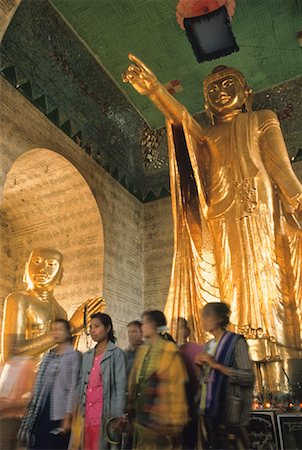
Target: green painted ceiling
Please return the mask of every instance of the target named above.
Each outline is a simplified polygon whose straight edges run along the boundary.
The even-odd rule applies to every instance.
[[[130,192],[143,202],[151,201],[169,194],[169,175],[166,134],[164,128],[151,129],[127,99],[125,92],[147,120],[155,127],[163,123],[163,119],[154,106],[128,86],[121,83],[120,74],[127,66],[127,53],[131,51],[144,59],[158,75],[163,83],[178,77],[184,86],[184,91],[175,95],[193,112],[202,110],[201,80],[215,64],[233,64],[242,70],[254,91],[259,91],[254,97],[253,108],[257,110],[265,108],[274,110],[279,117],[289,153],[292,159],[301,151],[302,79],[302,51],[298,46],[295,33],[302,28],[302,0],[237,0],[236,21],[245,19],[247,35],[240,37],[240,28],[237,23],[236,38],[242,49],[236,54],[216,60],[212,63],[198,64],[195,60],[190,46],[174,18],[175,1],[167,0],[142,1],[136,0],[71,0],[60,1],[60,5],[70,12],[78,10],[77,23],[85,30],[94,30],[97,47],[104,50],[96,59],[95,52],[79,37],[49,0],[22,0],[0,45],[0,75],[5,77],[10,83]],[[209,126],[208,118],[203,114],[195,114],[195,118],[205,126]],[[83,17],[92,11],[94,21],[88,26]],[[254,47],[256,41],[248,36],[257,36],[258,46]],[[114,34],[123,29],[124,36]],[[273,13],[269,12],[268,4],[273,8]],[[120,26],[124,17],[126,25]],[[247,47],[249,40],[254,44]]]
[[[193,52],[186,38],[185,32],[180,29],[175,17],[176,0],[51,0],[53,4],[113,79],[125,93],[151,127],[155,128],[163,125],[164,119],[147,98],[140,96],[129,86],[124,85],[121,80],[121,72],[128,66],[127,54],[131,52],[143,59],[146,64],[150,66],[163,83],[176,79],[180,80],[184,90],[175,96],[193,113],[203,110],[202,79],[218,64],[233,65],[243,72],[249,84],[257,91],[267,88],[302,74],[302,50],[298,45],[296,35],[302,28],[302,0],[237,0],[235,14],[232,21],[232,29],[241,51],[218,60],[200,64],[196,62]]]

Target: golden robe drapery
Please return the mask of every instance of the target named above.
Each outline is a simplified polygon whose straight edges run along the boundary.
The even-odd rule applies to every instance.
[[[281,150],[265,145],[266,133],[273,131],[281,134],[278,119],[272,111],[264,111],[238,114],[231,122],[213,126],[207,130],[206,136],[199,131],[194,119],[185,110],[181,127],[167,121],[167,128],[169,148],[170,176],[174,230],[174,254],[170,287],[165,312],[170,322],[172,332],[177,337],[177,320],[181,315],[189,321],[195,339],[199,341],[203,339],[200,320],[200,310],[206,302],[224,300],[231,308],[231,323],[234,330],[248,337],[264,337],[275,340],[282,345],[300,346],[301,296],[301,231],[296,216],[285,212],[284,205],[301,195],[302,189],[292,170],[287,156]]]

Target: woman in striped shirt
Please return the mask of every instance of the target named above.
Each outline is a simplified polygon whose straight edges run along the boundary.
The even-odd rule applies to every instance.
[[[44,355],[36,379],[31,400],[21,424],[19,435],[22,444],[32,449],[39,450],[46,450],[67,449],[69,441],[72,417],[77,401],[77,387],[81,362],[81,353],[75,350],[72,346],[71,342],[72,336],[69,322],[64,319],[57,319],[52,324],[52,334],[55,347]]]

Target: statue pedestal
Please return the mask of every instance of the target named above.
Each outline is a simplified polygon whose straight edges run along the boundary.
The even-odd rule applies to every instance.
[[[282,395],[292,399],[291,401],[300,403],[302,400],[302,352],[289,347],[281,346],[270,340],[264,339],[246,339],[249,347],[250,356],[255,365],[256,380],[255,389],[255,394],[260,397],[264,401],[269,401]]]
[[[287,359],[288,379],[289,377],[290,388],[296,401],[300,403],[302,402],[302,358],[293,358],[288,360]]]

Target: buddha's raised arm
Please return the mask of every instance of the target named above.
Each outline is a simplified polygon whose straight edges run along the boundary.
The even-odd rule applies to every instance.
[[[186,110],[184,106],[175,99],[159,81],[155,75],[140,59],[130,53],[127,57],[133,62],[123,74],[122,79],[125,83],[129,82],[140,94],[148,96],[150,99],[164,115],[167,118],[172,121],[173,125],[178,125],[182,123],[183,119],[183,115]],[[197,129],[193,131],[197,134],[202,135],[204,130],[193,118],[193,126]]]

